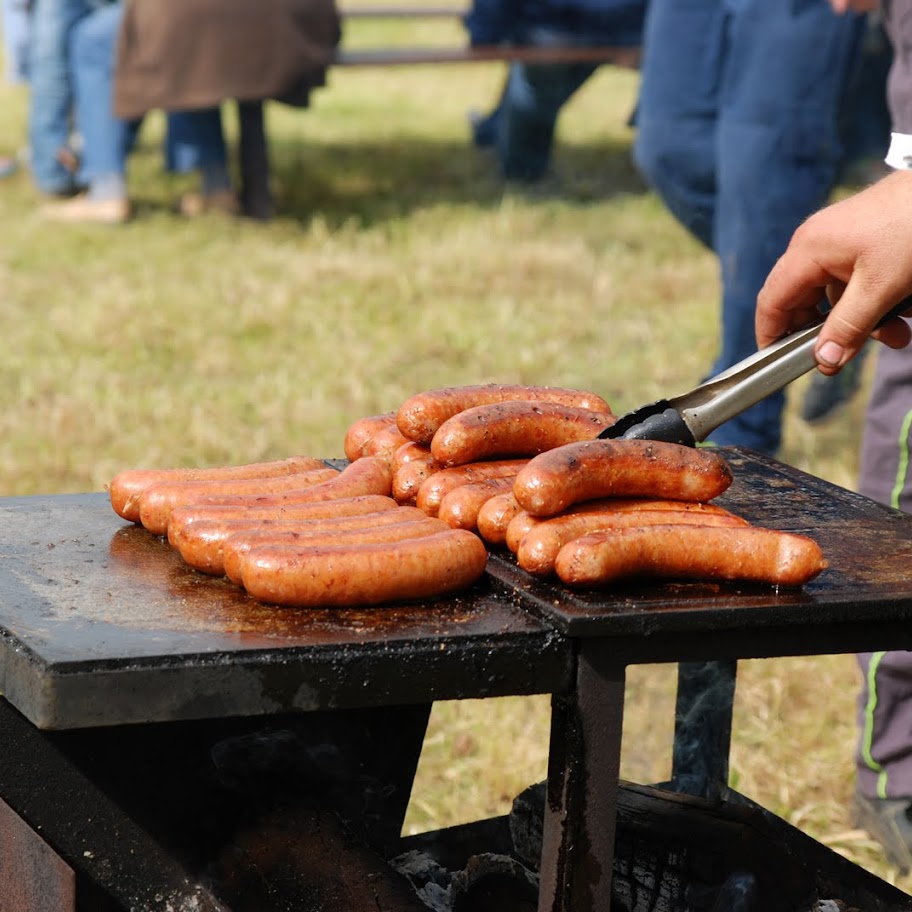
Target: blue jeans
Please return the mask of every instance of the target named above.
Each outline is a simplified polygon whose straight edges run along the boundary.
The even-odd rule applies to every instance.
[[[721,344],[712,374],[724,369],[756,351],[754,320],[757,293],[800,222],[825,203],[834,185],[841,154],[837,128],[840,106],[857,58],[864,19],[855,15],[836,16],[826,0],[652,0],[647,15],[634,158],[640,171],[681,224],[719,257],[722,289]],[[740,445],[775,455],[780,445],[784,393],[771,396],[715,431],[711,440],[720,445]]]
[[[11,83],[26,82],[28,67],[29,18],[26,8],[25,0],[3,0],[2,15],[2,28],[4,40],[4,49],[6,68],[6,79]]]
[[[113,97],[116,43],[122,12],[120,4],[99,9],[79,22],[72,32],[70,54],[73,67],[77,124],[83,136],[84,145],[79,177],[81,183],[88,184],[105,177],[125,175],[127,160],[142,121],[123,121],[114,115]],[[227,157],[222,129],[220,108],[167,114],[166,158],[169,169],[184,172],[226,163]]]
[[[35,0],[32,11],[29,56],[30,102],[29,137],[32,173],[37,186],[46,193],[59,194],[71,192],[75,185],[73,177],[57,160],[58,152],[68,145],[72,126],[73,94],[69,56],[69,44],[72,28],[99,5],[102,0]]]
[[[504,177],[510,180],[535,181],[543,176],[550,162],[557,119],[562,108],[595,71],[596,65],[587,63],[531,64],[518,62],[510,64],[502,95],[494,110],[474,126],[475,144],[494,147]],[[565,47],[590,45],[605,38],[542,27],[525,28],[515,39],[516,43],[543,47],[550,46]],[[614,43],[634,46],[639,43],[639,35],[614,36]]]

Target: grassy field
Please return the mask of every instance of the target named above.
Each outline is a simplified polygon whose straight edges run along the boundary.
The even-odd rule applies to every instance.
[[[188,222],[171,214],[172,202],[192,181],[162,173],[160,116],[150,116],[128,174],[137,217],[124,228],[56,227],[41,220],[41,201],[24,172],[0,185],[0,495],[99,491],[116,471],[132,466],[230,463],[280,457],[295,452],[339,457],[345,428],[358,417],[392,409],[408,394],[433,386],[496,381],[576,386],[598,390],[620,410],[687,388],[700,380],[715,351],[719,293],[716,262],[682,231],[638,179],[631,165],[628,119],[636,97],[635,73],[601,70],[569,105],[561,120],[553,174],[540,188],[502,186],[487,157],[467,144],[466,112],[494,101],[504,72],[497,64],[410,69],[334,71],[309,110],[267,109],[279,216],[267,225],[212,217]],[[863,865],[894,881],[876,846],[849,823],[857,675],[852,655],[742,662],[739,667],[731,781],[737,788]],[[436,705],[407,822],[409,832],[505,812],[516,792],[545,775],[549,708],[545,696]],[[651,666],[630,669],[622,775],[636,781],[658,781],[669,773],[675,668]],[[826,426],[809,430],[795,414],[806,379],[793,385],[782,460],[848,488],[854,483],[862,397]],[[26,109],[22,89],[1,87],[0,134],[11,151],[23,143]],[[436,23],[396,34],[410,41],[462,39]],[[345,38],[362,43],[388,39],[376,26]],[[236,135],[232,109],[226,107],[227,130]]]

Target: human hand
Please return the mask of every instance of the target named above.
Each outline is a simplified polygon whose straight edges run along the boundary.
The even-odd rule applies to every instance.
[[[864,13],[872,11],[878,8],[879,4],[879,0],[829,0],[831,6],[837,14],[842,14],[850,10],[859,13]]]
[[[816,343],[815,353],[821,373],[834,374],[859,351],[869,334],[893,348],[903,348],[912,340],[912,331],[906,321],[894,318],[875,331],[876,324],[912,290],[912,171],[897,171],[859,193],[814,213],[794,234],[786,251],[773,268],[759,294],[756,316],[757,345],[764,347],[786,334],[804,327],[820,315],[819,307],[825,296],[832,306]]]

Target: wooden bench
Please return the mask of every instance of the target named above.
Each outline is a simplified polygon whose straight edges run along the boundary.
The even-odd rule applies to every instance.
[[[521,62],[541,64],[576,62],[604,64],[633,69],[639,66],[640,48],[610,46],[538,47],[508,45],[466,46],[399,46],[337,49],[332,66],[349,68],[481,63],[496,62]],[[239,140],[239,159],[241,179],[241,202],[244,213],[250,217],[263,220],[271,218],[274,213],[274,205],[269,178],[270,171],[262,102],[238,102]],[[368,19],[386,21],[439,18],[459,21],[466,15],[466,9],[453,7],[381,6],[366,5],[339,9],[342,22]]]

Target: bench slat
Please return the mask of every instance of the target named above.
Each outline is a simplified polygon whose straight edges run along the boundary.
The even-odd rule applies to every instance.
[[[628,47],[522,47],[498,45],[487,47],[422,47],[339,49],[334,58],[334,64],[341,67],[465,63],[512,61],[547,64],[552,63],[583,62],[614,65],[629,68],[639,67],[640,49]]]

